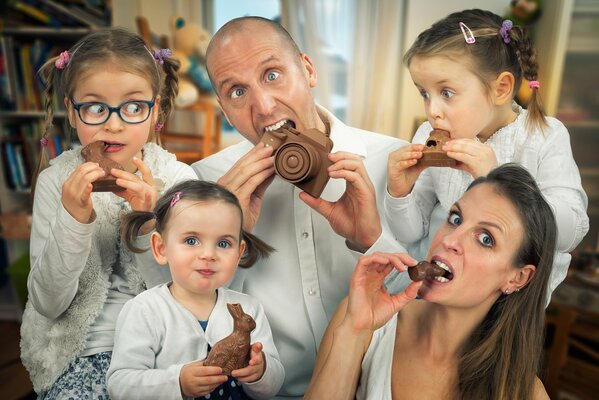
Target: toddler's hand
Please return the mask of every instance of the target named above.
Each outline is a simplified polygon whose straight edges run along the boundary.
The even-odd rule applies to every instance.
[[[389,154],[387,169],[387,189],[390,195],[394,197],[403,197],[410,193],[419,175],[427,167],[417,164],[418,160],[422,157],[422,152],[426,146],[421,144],[413,144],[403,147]]]
[[[262,351],[262,345],[259,341],[251,345],[249,366],[232,371],[231,375],[239,381],[241,382],[248,383],[255,382],[262,378],[265,371],[266,365],[264,354]]]
[[[204,366],[202,362],[193,362],[183,366],[181,369],[179,379],[181,390],[183,396],[192,397],[197,397],[204,396],[210,393],[223,383],[227,381],[227,376],[222,374],[222,370],[220,367],[210,366]]]
[[[111,172],[117,179],[116,183],[127,190],[115,193],[116,195],[125,199],[130,203],[132,210],[139,211],[152,211],[156,203],[158,196],[151,170],[138,158],[134,157],[132,161],[141,173],[141,178],[134,174],[122,170],[112,169]]]
[[[498,164],[495,153],[492,147],[473,139],[455,139],[447,142],[443,147],[443,150],[446,151],[448,156],[458,161],[456,168],[463,170],[471,174],[474,179],[481,176],[485,176],[493,169],[498,166]]]
[[[86,162],[75,169],[63,184],[62,189],[61,202],[69,214],[79,222],[85,224],[91,222],[93,214],[93,203],[91,198],[92,186],[92,182],[102,178],[105,174],[104,170],[99,167],[98,163]]]

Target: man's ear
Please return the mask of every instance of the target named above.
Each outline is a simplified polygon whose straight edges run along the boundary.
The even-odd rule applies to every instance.
[[[67,97],[64,97],[64,104],[67,111],[67,115],[69,123],[69,124],[72,128],[76,128],[75,121],[76,117],[75,112],[76,114],[76,111]]]
[[[220,97],[217,96],[217,101],[219,105],[221,110],[230,126],[234,128],[234,126],[227,114],[227,113],[222,105]]]
[[[151,235],[150,239],[152,251],[155,258],[158,263],[162,265],[166,265],[167,261],[165,253],[166,249],[165,242],[163,236],[159,233],[154,231]]]
[[[515,78],[513,74],[509,72],[502,72],[495,80],[493,83],[493,100],[496,105],[502,105],[507,102],[511,103],[515,95],[517,88],[515,88]]]
[[[317,73],[315,68],[311,60],[307,54],[303,53],[300,55],[305,74],[309,84],[310,88],[314,88],[317,83]]]
[[[528,264],[521,268],[517,268],[509,282],[508,286],[508,290],[511,292],[522,289],[531,281],[534,276],[536,272],[536,265]]]

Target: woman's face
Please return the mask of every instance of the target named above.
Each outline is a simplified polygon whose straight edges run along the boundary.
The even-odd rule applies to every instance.
[[[449,268],[453,275],[453,279],[435,278],[426,279],[418,294],[427,301],[460,307],[491,306],[510,282],[517,270],[513,263],[524,237],[523,227],[520,216],[510,201],[498,193],[491,184],[484,183],[476,186],[465,193],[451,208],[446,223],[439,228],[432,242],[427,259],[438,263],[442,263]]]

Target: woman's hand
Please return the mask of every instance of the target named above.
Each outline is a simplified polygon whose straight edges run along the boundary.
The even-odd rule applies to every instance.
[[[412,282],[403,292],[392,295],[387,292],[383,285],[386,276],[394,268],[402,272],[406,271],[408,265],[414,265],[418,262],[408,255],[404,254],[375,253],[360,258],[350,280],[350,285],[347,310],[344,322],[355,332],[371,332],[381,327],[387,322],[408,303],[415,299],[422,282]]]
[[[248,383],[255,382],[262,378],[266,368],[266,364],[264,354],[262,351],[262,345],[259,341],[251,345],[249,365],[246,367],[232,371],[230,374],[240,382]]]
[[[193,362],[183,366],[180,372],[179,381],[182,394],[187,397],[197,397],[204,396],[210,393],[223,383],[227,381],[227,376],[222,373],[222,369],[220,367],[212,366],[204,366],[202,362]]]
[[[498,164],[495,153],[492,147],[477,140],[476,139],[456,139],[448,141],[443,147],[443,150],[446,151],[448,156],[458,161],[456,168],[463,170],[471,174],[474,179],[481,176],[485,176],[493,169],[498,166]]]
[[[117,178],[116,183],[127,190],[115,193],[116,195],[125,199],[130,203],[132,210],[139,211],[152,211],[156,203],[158,197],[158,193],[155,184],[151,171],[140,158],[134,157],[132,161],[141,174],[141,178],[134,174],[123,170],[115,169],[111,169],[111,174]]]
[[[426,146],[421,144],[412,144],[403,147],[389,154],[387,169],[387,189],[390,195],[396,198],[403,197],[410,193],[419,175],[427,167],[418,164],[418,160],[422,157],[422,152]]]
[[[63,184],[62,189],[61,201],[64,207],[71,216],[79,222],[85,224],[93,221],[93,203],[91,198],[92,186],[93,182],[103,177],[105,173],[98,163],[86,162],[75,169]]]

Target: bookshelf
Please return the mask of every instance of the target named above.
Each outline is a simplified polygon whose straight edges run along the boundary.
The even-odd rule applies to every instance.
[[[111,16],[110,1],[62,0],[17,0],[2,4],[3,17],[0,21],[0,244],[3,248],[0,264],[0,278],[6,277],[8,271],[14,286],[11,292],[22,290],[28,268],[28,257],[32,205],[31,182],[40,152],[40,140],[43,130],[45,115],[42,96],[43,84],[37,72],[46,60],[69,48],[78,40],[95,29],[110,25]],[[71,139],[65,111],[59,107],[63,102],[55,99],[54,131],[48,146],[49,156],[54,157],[70,146]],[[0,300],[0,320],[10,313],[10,304]],[[25,259],[27,268],[20,268],[15,274],[15,267]],[[0,285],[0,291],[7,292],[6,285]],[[7,279],[0,279],[0,283],[5,283]]]

